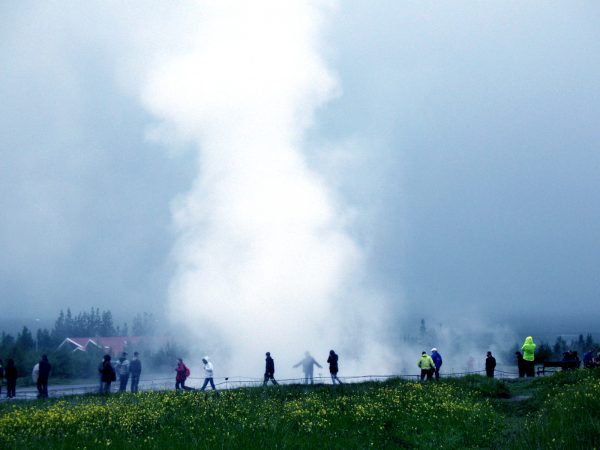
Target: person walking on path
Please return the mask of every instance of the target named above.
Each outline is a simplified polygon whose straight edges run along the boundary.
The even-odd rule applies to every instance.
[[[0,396],[2,392],[2,385],[4,381],[4,371],[3,362],[0,358]]]
[[[439,381],[439,372],[443,362],[441,356],[437,350],[435,347],[431,349],[431,357],[434,362],[435,366],[434,372],[435,374],[435,379]]]
[[[315,365],[322,369],[322,366],[312,357],[308,351],[307,351],[304,358],[299,362],[293,366],[294,368],[298,367],[302,365],[304,376],[304,384],[309,384],[314,384],[313,373],[314,367]]]
[[[11,398],[15,397],[16,393],[16,383],[18,376],[17,367],[16,369],[15,363],[13,359],[7,359],[7,365],[5,371],[5,375],[7,387],[7,398]]]
[[[51,365],[49,362],[47,355],[43,354],[37,366],[38,366],[38,374],[36,383],[38,391],[38,398],[48,398],[48,382],[51,369]]]
[[[492,354],[489,350],[487,353],[485,364],[485,368],[487,377],[493,378],[494,376],[494,372],[496,365],[496,360],[492,355]]]
[[[214,370],[213,365],[210,361],[208,355],[201,359],[204,364],[205,378],[202,388],[199,390],[204,391],[210,382],[212,389],[216,391],[216,388],[214,382]]]
[[[139,353],[136,351],[131,362],[130,363],[129,368],[131,379],[131,383],[130,388],[132,393],[138,393],[138,387],[142,369],[142,365],[139,359]]]
[[[432,380],[432,376],[435,370],[435,364],[432,358],[424,350],[420,359],[418,362],[418,366],[421,370],[421,374],[420,376],[421,382],[427,376],[428,381]]]
[[[273,384],[274,385],[278,385],[277,381],[274,378],[275,367],[273,358],[271,356],[270,352],[266,352],[266,364],[264,378],[263,387],[264,385],[265,387],[270,379]]]
[[[115,368],[118,375],[120,384],[119,387],[119,392],[125,392],[128,383],[129,377],[130,362],[127,359],[127,353],[123,352],[117,363]]]
[[[332,381],[332,384],[336,385],[336,381],[340,384],[344,384],[339,379],[337,375],[339,370],[338,362],[339,358],[337,354],[333,351],[335,350],[330,350],[329,355],[327,361],[329,364],[329,369]]]
[[[176,382],[175,389],[178,390],[182,389],[185,390],[192,390],[194,389],[185,385],[185,380],[189,377],[190,373],[189,369],[186,366],[181,358],[177,358],[177,365],[175,369],[176,373]]]
[[[99,371],[101,375],[101,384],[100,393],[106,394],[110,394],[111,384],[112,382],[116,381],[116,375],[115,370],[112,365],[110,355],[106,354],[103,358],[103,362],[99,368]]]
[[[535,377],[535,353],[536,345],[533,341],[533,337],[528,336],[525,341],[522,347],[524,364],[525,374],[528,377]]]

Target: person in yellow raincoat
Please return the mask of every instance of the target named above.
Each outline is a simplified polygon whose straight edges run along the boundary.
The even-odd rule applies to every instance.
[[[435,364],[433,360],[427,353],[428,352],[423,351],[420,359],[418,362],[418,366],[421,370],[421,381],[427,376],[427,380],[432,380],[433,373],[435,372]]]
[[[523,361],[525,372],[526,377],[535,377],[535,370],[534,366],[536,345],[533,341],[533,337],[528,336],[525,341],[522,347]]]

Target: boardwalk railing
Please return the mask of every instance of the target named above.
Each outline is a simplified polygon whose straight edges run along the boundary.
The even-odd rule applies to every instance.
[[[215,383],[219,390],[225,390],[261,386],[264,382],[263,378],[255,378],[239,376],[215,378]],[[90,394],[99,392],[99,382],[82,385],[49,387],[49,397],[60,397],[72,395]],[[420,375],[414,374],[385,374],[383,375],[342,376],[338,378],[344,383],[358,383],[370,381],[386,381],[392,379],[399,379],[411,381],[419,381]],[[139,391],[162,391],[173,390],[175,386],[174,378],[155,378],[153,379],[141,379],[139,385]],[[19,388],[16,393],[16,399],[30,400],[37,398],[37,391],[35,387]],[[440,378],[452,378],[485,373],[484,369],[479,371],[473,371],[450,373],[442,373]],[[277,379],[278,383],[284,385],[304,384],[305,377]],[[189,377],[185,384],[195,390],[199,389],[205,378],[195,377]],[[505,379],[511,379],[518,378],[518,373],[509,371],[495,370],[496,378]],[[332,379],[328,376],[313,376],[313,383],[317,385],[330,384]],[[118,381],[112,384],[111,391],[117,393],[119,385]],[[0,401],[7,401],[4,388]]]

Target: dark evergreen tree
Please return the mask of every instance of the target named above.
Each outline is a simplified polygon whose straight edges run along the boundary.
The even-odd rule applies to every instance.
[[[566,341],[561,337],[563,336],[558,336],[555,343],[553,347],[553,352],[555,357],[562,357],[562,355],[566,350],[567,352],[567,345]]]
[[[59,343],[63,341],[68,335],[65,322],[65,316],[63,310],[61,309],[52,331],[52,337],[53,341]]]
[[[53,341],[52,337],[48,329],[38,329],[36,335],[36,339],[37,347],[39,351],[46,351],[54,349],[60,342],[57,343]]]
[[[586,337],[585,344],[585,351],[593,349],[595,346],[592,336],[589,332]]]
[[[18,335],[16,340],[15,345],[21,352],[27,352],[31,351],[35,349],[35,342],[32,334],[30,330],[25,326],[24,326],[22,330]]]
[[[115,330],[112,317],[112,313],[109,311],[104,311],[102,314],[101,324],[99,332],[99,336],[115,336]]]

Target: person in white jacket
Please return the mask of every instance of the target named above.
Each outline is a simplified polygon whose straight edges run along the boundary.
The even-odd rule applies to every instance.
[[[216,389],[213,378],[214,376],[214,372],[213,365],[210,361],[208,355],[201,359],[204,364],[205,378],[202,388],[199,390],[204,391],[209,383],[210,383],[211,387],[216,391]]]
[[[129,378],[129,371],[130,363],[127,357],[127,353],[123,352],[117,363],[115,367],[116,372],[119,378],[120,383],[119,390],[121,392],[125,392],[126,388]]]

